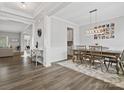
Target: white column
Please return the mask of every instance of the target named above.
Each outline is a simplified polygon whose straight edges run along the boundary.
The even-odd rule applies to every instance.
[[[21,43],[20,41],[21,45],[21,51],[24,51],[24,37],[23,33],[19,33],[21,34],[20,39],[21,37]]]
[[[32,30],[31,41],[31,49],[35,48],[35,26],[33,22],[32,26]]]
[[[51,33],[50,29],[51,31],[51,26],[50,22],[51,22],[50,18],[47,16],[45,16],[44,19],[44,31],[45,29],[44,34],[44,62],[45,64],[43,65],[47,66],[51,66],[51,63],[49,61],[49,53],[51,43],[50,45],[51,42],[50,41],[50,33],[51,35],[50,31]]]

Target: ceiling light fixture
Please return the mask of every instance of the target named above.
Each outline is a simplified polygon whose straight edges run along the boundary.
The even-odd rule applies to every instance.
[[[20,2],[22,3],[22,7],[25,8],[26,8],[26,3],[24,2]]]
[[[92,24],[96,24],[97,22],[97,13],[98,9],[94,9],[94,10],[89,11],[90,17],[90,27],[87,33],[90,34],[94,34],[99,32],[97,27],[94,27],[93,29]],[[93,23],[92,20],[93,22],[92,18],[92,14],[95,13],[94,19],[95,19]]]
[[[27,4],[26,2],[20,2],[19,5],[20,8],[25,9],[26,9],[28,5]]]

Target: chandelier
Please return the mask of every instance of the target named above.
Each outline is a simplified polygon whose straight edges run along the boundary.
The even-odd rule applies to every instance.
[[[104,31],[104,27],[102,26],[97,26],[97,13],[98,9],[94,9],[94,10],[89,11],[90,17],[90,26],[88,30],[87,31],[88,34],[92,35],[96,34],[100,34],[104,33],[103,29]],[[93,21],[92,17],[94,17],[94,22]],[[94,24],[93,26],[91,25]],[[94,16],[93,15],[94,13]],[[94,27],[94,25],[95,25],[95,26]]]

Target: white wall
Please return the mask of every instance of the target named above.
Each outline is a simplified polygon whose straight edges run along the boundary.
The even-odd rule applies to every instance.
[[[65,20],[61,19],[57,17],[51,16],[45,16],[41,18],[40,17],[35,20],[35,23],[33,27],[34,27],[33,33],[34,33],[33,37],[34,39],[33,44],[36,44],[36,40],[37,41],[40,43],[39,48],[42,48],[43,46],[44,54],[44,65],[47,66],[51,65],[52,62],[54,62],[62,60],[67,59],[67,27],[70,27],[74,29],[74,45],[80,44],[79,43],[79,35],[78,30],[79,32],[79,27],[75,24]],[[38,28],[42,28],[43,34],[42,38],[38,38],[37,35],[37,30]],[[40,22],[38,21],[40,18]]]
[[[48,21],[47,19],[48,23],[46,23],[50,25],[46,27],[49,27],[49,29],[47,29],[47,37],[45,38],[48,38],[47,45],[48,43],[47,50],[47,54],[46,54],[47,56],[46,59],[47,57],[46,62],[48,62],[50,65],[50,63],[62,60],[67,59],[67,27],[70,27],[74,29],[74,45],[78,44],[79,43],[78,40],[79,42],[78,38],[79,34],[78,33],[78,27],[77,25],[62,19],[55,17],[51,16],[53,17],[48,17]]]
[[[100,45],[108,47],[113,50],[120,50],[124,49],[124,41],[123,43],[124,37],[124,17],[119,17],[117,18],[113,18],[113,19],[98,23],[99,24],[116,23],[115,24],[115,38],[113,39],[102,39],[94,40],[93,37],[87,35],[86,33],[87,29],[88,31],[89,25],[84,26],[80,26],[79,28],[79,32],[80,44],[85,45],[95,45],[93,44],[98,43]]]
[[[35,23],[34,26],[34,44],[35,46],[37,41],[38,43],[38,47],[39,49],[43,49],[44,47],[44,18],[38,18]],[[40,38],[37,34],[37,30],[40,29],[42,29],[42,34]]]

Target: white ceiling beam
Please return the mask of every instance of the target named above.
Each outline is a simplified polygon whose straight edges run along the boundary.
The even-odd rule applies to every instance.
[[[42,13],[40,12],[42,11],[46,8],[48,7],[48,3],[44,4],[46,2],[42,3],[37,9],[36,8],[33,14],[34,19],[38,14]]]
[[[77,26],[79,25],[75,23],[61,18],[56,16],[50,16],[50,17],[58,20],[63,21],[67,23],[73,24],[73,25]]]
[[[18,16],[28,18],[33,18],[33,14],[32,16],[24,13],[10,8],[2,7],[0,10],[4,12]]]
[[[26,24],[32,24],[34,22],[33,19],[30,19],[21,17],[7,13],[5,13],[2,11],[0,11],[0,19],[10,20],[23,23]]]

